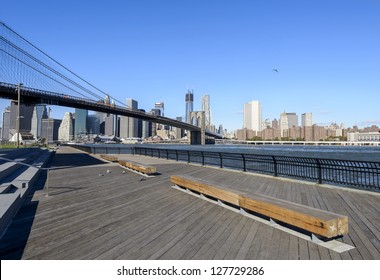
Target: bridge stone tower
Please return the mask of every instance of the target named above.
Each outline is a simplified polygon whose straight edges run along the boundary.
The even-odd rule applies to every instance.
[[[190,112],[189,117],[191,124],[195,125],[201,128],[201,131],[189,131],[189,137],[191,146],[192,145],[205,145],[205,112],[203,111],[192,111],[194,112]]]

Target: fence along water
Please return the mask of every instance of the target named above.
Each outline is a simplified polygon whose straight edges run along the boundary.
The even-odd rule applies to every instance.
[[[113,154],[127,153],[174,160],[184,162],[230,169],[238,170],[246,172],[259,173],[280,177],[294,178],[313,182],[347,186],[358,189],[363,189],[380,192],[380,162],[328,159],[290,156],[269,155],[265,155],[245,153],[229,152],[201,151],[182,149],[168,149],[152,147],[144,147],[132,146],[123,148],[110,146],[106,147],[102,146],[82,146],[76,145],[73,147],[96,154],[104,153]]]

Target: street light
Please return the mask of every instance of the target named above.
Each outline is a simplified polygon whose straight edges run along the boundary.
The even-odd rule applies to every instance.
[[[50,121],[50,117],[51,109],[49,106],[48,113],[48,117],[47,132],[47,140],[46,147],[49,148],[49,135]]]
[[[22,83],[19,83],[18,86],[18,90],[17,88],[18,94],[18,109],[17,126],[17,148],[19,148],[20,144],[20,117],[21,119],[20,114],[20,110],[21,94],[21,87]]]

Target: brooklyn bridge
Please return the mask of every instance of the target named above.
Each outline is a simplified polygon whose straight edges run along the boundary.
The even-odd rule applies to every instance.
[[[222,138],[219,135],[201,128],[200,119],[194,119],[191,123],[187,123],[170,118],[146,113],[136,109],[130,108],[122,102],[113,97],[78,75],[66,67],[6,25],[0,21],[0,98],[15,100],[19,99],[22,104],[45,104],[82,109],[135,118],[156,123],[184,129],[190,133],[190,144],[201,144],[201,140],[206,135],[216,138]],[[115,100],[112,103],[108,100]]]

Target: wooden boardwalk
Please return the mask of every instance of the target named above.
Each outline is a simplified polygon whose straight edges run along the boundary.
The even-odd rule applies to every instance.
[[[307,183],[273,178],[152,158],[143,156],[115,155],[122,159],[157,167],[158,175],[154,177],[145,177],[126,170],[113,163],[108,163],[68,147],[61,147],[52,161],[53,170],[49,173],[49,196],[46,198],[46,189],[41,189],[45,178],[42,177],[36,190],[24,204],[6,233],[0,241],[0,259],[7,259],[219,259],[380,259],[380,194],[348,191],[342,188],[330,189]],[[339,240],[356,248],[343,253],[338,253],[217,205],[172,188],[169,177],[176,174],[186,174],[229,185],[233,188],[247,192],[262,194],[279,198],[345,215],[349,217],[349,234]]]

